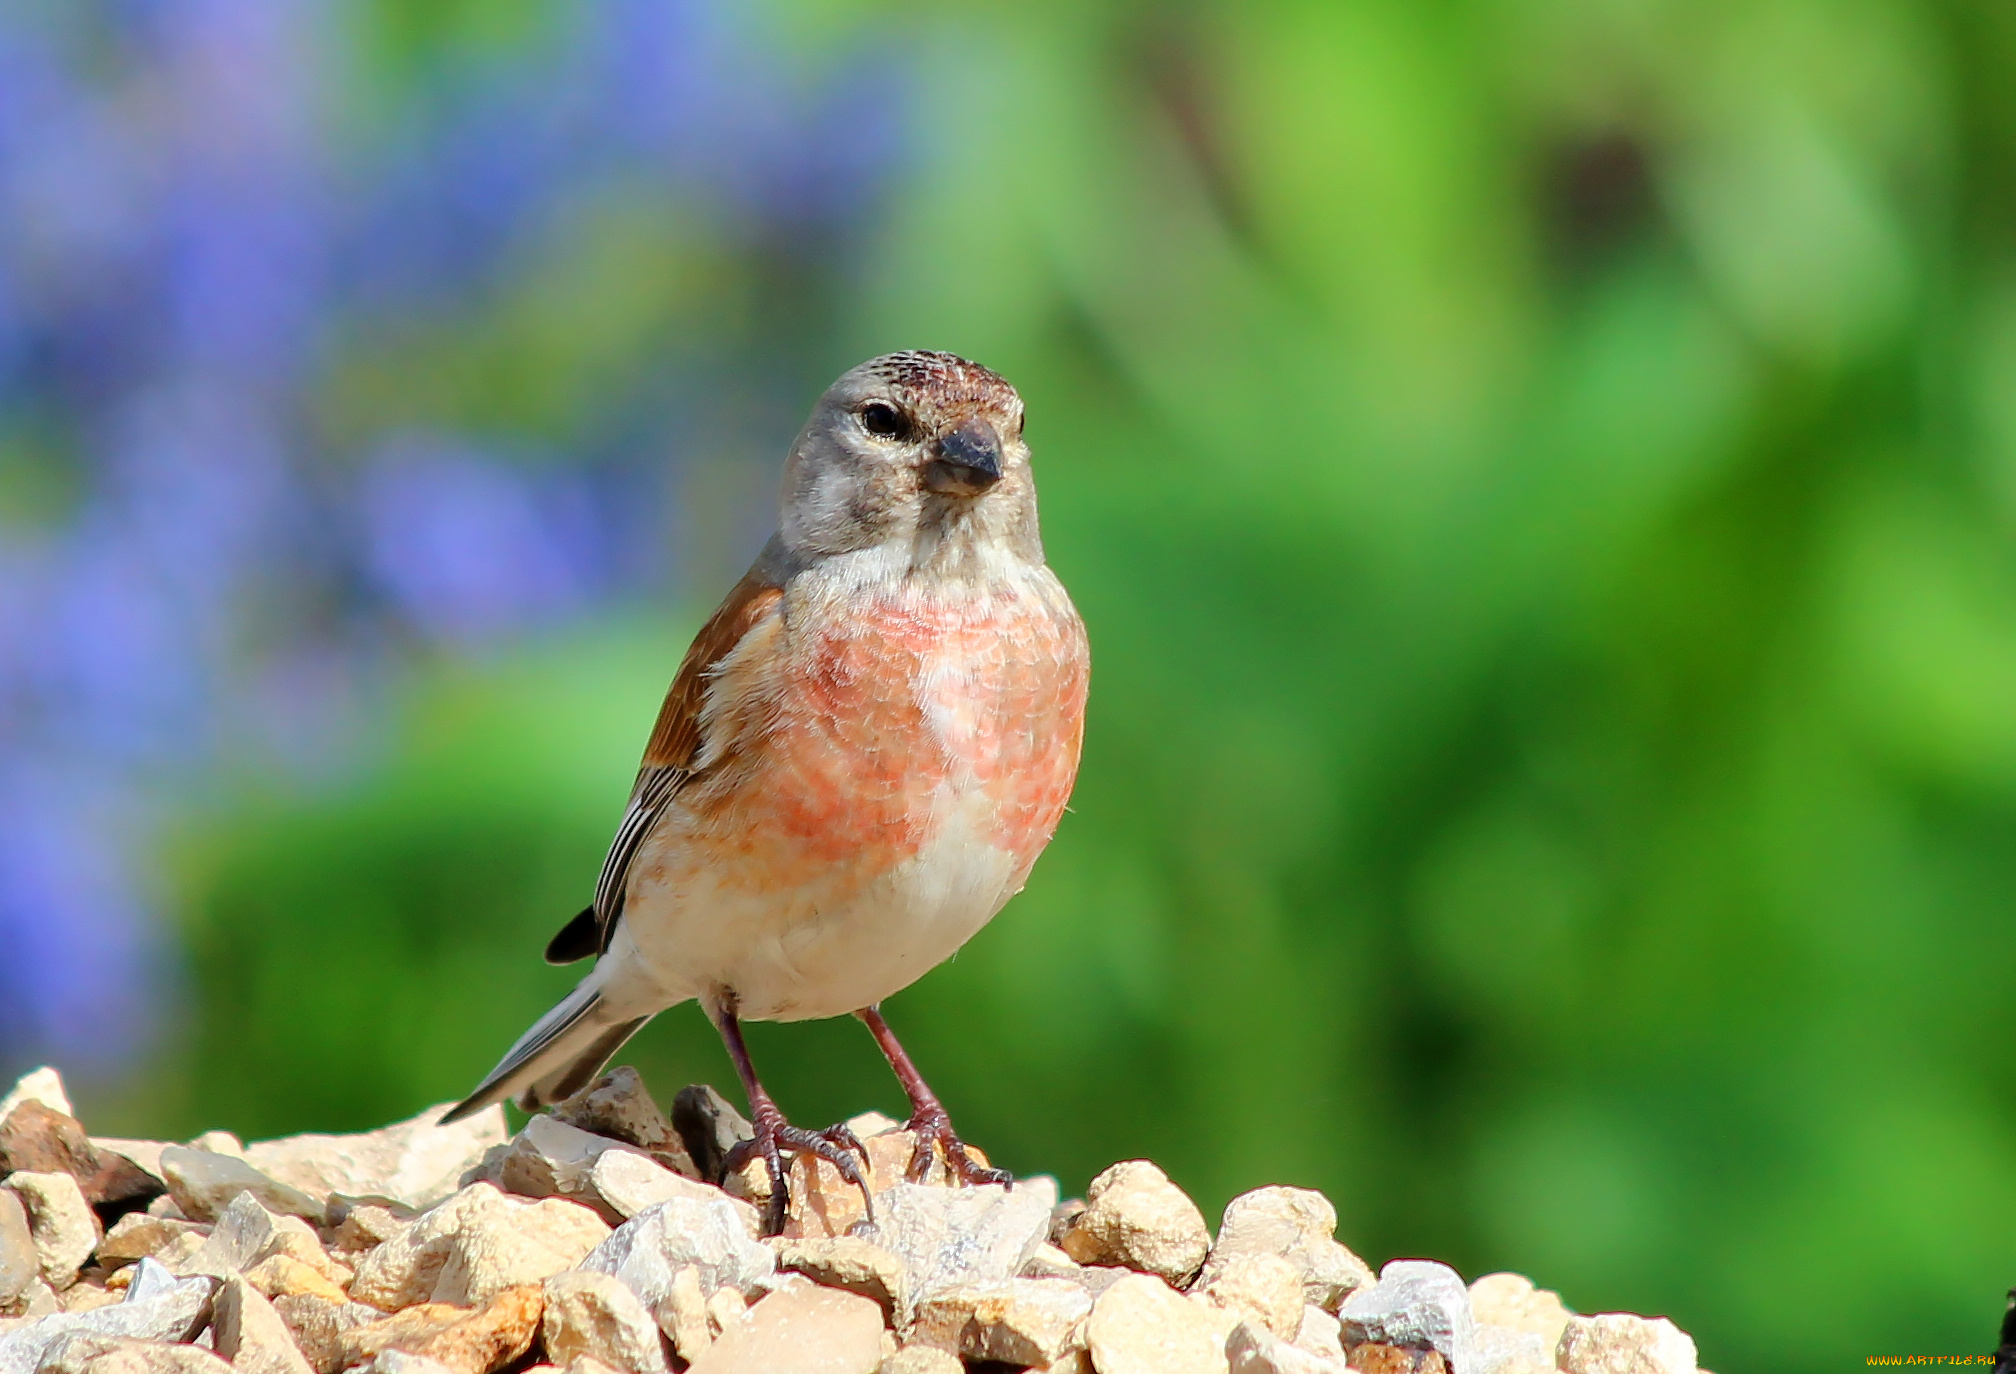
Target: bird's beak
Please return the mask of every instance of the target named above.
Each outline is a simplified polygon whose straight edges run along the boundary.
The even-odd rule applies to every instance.
[[[924,464],[924,483],[929,490],[943,494],[970,496],[981,494],[999,482],[1002,475],[1000,439],[995,429],[985,420],[973,416],[937,441],[932,457]]]

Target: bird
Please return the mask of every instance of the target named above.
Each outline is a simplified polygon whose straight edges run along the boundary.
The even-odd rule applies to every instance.
[[[761,1156],[771,1181],[766,1230],[782,1228],[786,1154],[815,1154],[867,1194],[855,1157],[866,1153],[846,1127],[793,1127],[757,1078],[741,1025],[853,1015],[865,1024],[908,1096],[916,1147],[905,1174],[922,1181],[938,1159],[956,1184],[1011,1183],[1010,1175],[975,1162],[879,1005],[955,953],[1021,890],[1063,816],[1079,767],[1090,667],[1086,626],[1044,554],[1021,395],[994,371],[947,352],[904,351],[873,358],[843,373],[820,397],[785,460],[776,531],[693,641],[666,694],[590,903],[550,940],[547,962],[597,961],[575,989],[530,1028],[445,1123],[511,1098],[531,1113],[590,1084],[622,1045],[660,1010],[697,1000],[720,1034],[749,1103],[753,1134],[738,1162]]]

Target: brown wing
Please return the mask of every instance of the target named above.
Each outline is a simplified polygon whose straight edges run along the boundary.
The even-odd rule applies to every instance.
[[[755,579],[753,572],[738,583],[693,641],[666,696],[643,757],[643,768],[689,768],[699,747],[701,714],[710,670],[744,638],[750,630],[771,614],[783,595],[780,588]]]
[[[694,775],[692,769],[701,746],[701,719],[707,688],[715,667],[755,628],[776,613],[782,590],[751,573],[738,583],[693,641],[667,694],[649,740],[631,798],[597,881],[593,908],[599,927],[598,953],[606,951],[622,909],[629,868],[638,849],[667,804]]]

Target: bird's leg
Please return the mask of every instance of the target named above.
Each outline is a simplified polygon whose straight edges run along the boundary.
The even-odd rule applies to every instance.
[[[782,1233],[788,1201],[783,1155],[785,1151],[810,1154],[831,1163],[845,1181],[861,1190],[868,1220],[875,1219],[874,1201],[863,1170],[853,1155],[866,1164],[867,1150],[844,1123],[816,1131],[791,1126],[756,1076],[737,1017],[731,1006],[710,1006],[709,1011],[727,1048],[750,1105],[754,1137],[732,1149],[724,1166],[730,1173],[759,1153],[766,1163],[771,1189],[764,1228],[766,1236]]]
[[[917,1143],[905,1175],[913,1182],[921,1182],[928,1175],[935,1147],[943,1151],[948,1174],[966,1184],[1000,1183],[1012,1186],[1013,1176],[1006,1171],[975,1164],[950,1124],[949,1116],[894,1035],[877,1004],[856,1012],[857,1017],[868,1027],[909,1097],[914,1111],[906,1127],[917,1136]]]

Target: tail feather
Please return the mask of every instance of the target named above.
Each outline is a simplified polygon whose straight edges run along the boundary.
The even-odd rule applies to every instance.
[[[603,952],[603,922],[592,904],[572,918],[549,942],[544,952],[545,962],[554,965],[567,965]]]
[[[617,1050],[651,1017],[614,1017],[599,991],[579,986],[531,1027],[469,1097],[440,1119],[443,1125],[462,1120],[492,1104],[513,1098],[529,1112],[564,1099],[591,1082]]]

